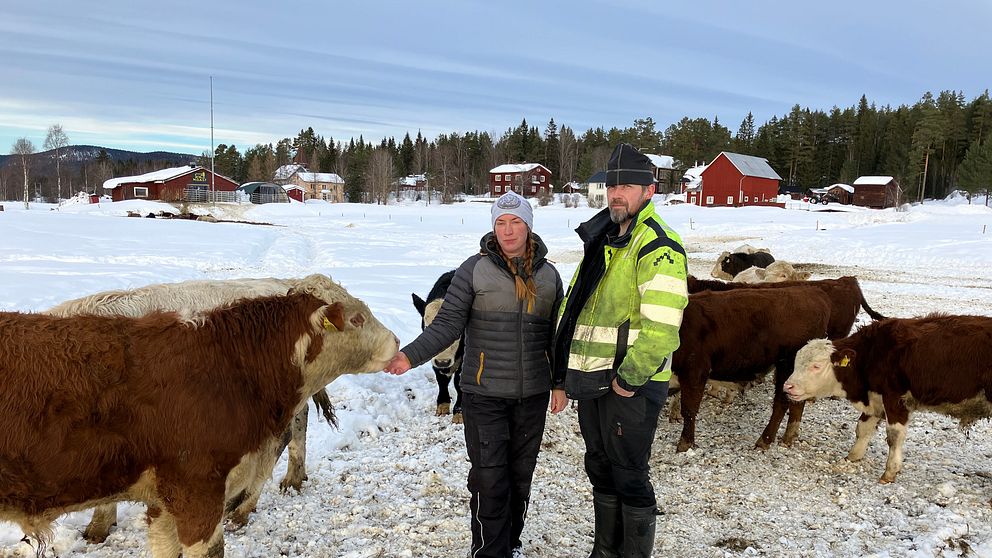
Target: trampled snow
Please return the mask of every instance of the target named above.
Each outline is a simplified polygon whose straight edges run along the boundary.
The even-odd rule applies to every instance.
[[[652,459],[652,475],[662,510],[656,544],[657,556],[872,556],[877,557],[992,556],[992,442],[988,420],[963,431],[947,417],[919,412],[909,423],[903,471],[893,485],[878,485],[887,452],[881,427],[862,463],[845,462],[858,414],[846,401],[821,401],[807,407],[799,440],[792,448],[752,449],[770,411],[770,380],[748,390],[727,406],[707,398],[697,422],[697,448],[678,455],[673,451],[682,425],[661,418]],[[448,205],[394,204],[386,206],[317,203],[219,207],[210,212],[219,219],[260,223],[206,222],[125,217],[175,209],[152,201],[53,206],[6,202],[0,216],[0,311],[35,311],[93,292],[192,279],[328,274],[369,305],[378,318],[406,343],[418,335],[420,321],[409,294],[425,295],[436,278],[478,250],[478,240],[490,227],[489,204],[481,199]],[[462,426],[434,414],[436,387],[429,365],[396,378],[383,373],[340,377],[329,388],[341,425],[336,431],[311,414],[307,480],[301,493],[279,494],[277,484],[286,468],[282,459],[246,528],[225,534],[227,557],[297,556],[362,558],[464,556],[469,543],[467,473]],[[684,237],[693,274],[707,278],[718,253],[748,243],[813,272],[813,279],[858,275],[870,305],[885,315],[911,317],[933,311],[992,315],[992,209],[955,200],[914,206],[907,211],[876,211],[836,206],[775,208],[707,209],[684,205],[659,207],[662,217]],[[573,408],[549,418],[524,535],[524,555],[531,558],[587,556],[593,532],[591,494],[582,467],[582,445]],[[126,504],[107,543],[90,546],[80,537],[89,513],[74,513],[59,520],[48,557],[147,557],[142,505]],[[596,210],[555,205],[535,208],[535,228],[549,246],[550,256],[567,283],[575,269],[582,251],[573,229]],[[26,557],[34,554],[15,524],[1,523],[0,557]]]

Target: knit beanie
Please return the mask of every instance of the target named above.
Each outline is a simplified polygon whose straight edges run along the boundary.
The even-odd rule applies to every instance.
[[[507,214],[515,215],[525,222],[529,230],[533,231],[533,209],[529,201],[512,190],[504,194],[493,204],[491,212],[492,216],[492,225],[494,229],[496,221],[500,216]]]
[[[607,167],[606,180],[607,187],[623,184],[651,185],[655,182],[654,173],[654,167],[650,159],[631,145],[623,143],[617,145],[610,157]]]

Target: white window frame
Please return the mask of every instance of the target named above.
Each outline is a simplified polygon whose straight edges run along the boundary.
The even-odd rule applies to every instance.
[[[743,200],[745,203],[749,202],[749,197],[744,195]]]
[[[713,205],[714,201],[714,197],[712,196],[706,196],[705,203],[707,205]]]
[[[148,187],[135,186],[133,189],[133,194],[135,198],[149,198],[149,191]]]
[[[540,178],[540,182],[543,183],[545,182],[546,177],[543,175],[541,175]]]
[[[727,196],[727,205],[730,206],[734,205],[734,197],[732,196]]]
[[[502,186],[497,184],[496,186],[495,184],[495,192],[497,193],[501,193]]]

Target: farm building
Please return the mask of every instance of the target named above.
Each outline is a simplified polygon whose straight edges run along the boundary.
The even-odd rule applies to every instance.
[[[855,205],[879,209],[897,206],[901,201],[902,189],[892,176],[861,176],[854,181],[853,186],[854,190],[851,202]]]
[[[275,203],[289,203],[289,197],[287,191],[283,186],[268,182],[249,182],[241,185],[238,189],[246,194],[252,203],[256,204]]]
[[[606,202],[606,170],[596,173],[587,179],[586,183],[588,204],[592,207],[602,207]]]
[[[768,163],[766,159],[758,157],[726,152],[722,152],[700,173],[701,183],[697,191],[687,190],[688,203],[703,206],[724,206],[767,205],[776,203],[781,178]]]
[[[490,170],[490,195],[497,197],[508,191],[514,191],[526,197],[535,197],[553,191],[550,170],[538,163],[523,163],[521,164],[506,164],[498,166]]]
[[[164,169],[135,176],[121,177],[106,180],[103,185],[104,190],[115,201],[138,199],[173,201],[204,202],[212,199],[219,201],[234,201],[234,192],[239,187],[236,182],[220,174],[211,174],[211,170],[195,165]],[[216,195],[211,195],[212,190]]]

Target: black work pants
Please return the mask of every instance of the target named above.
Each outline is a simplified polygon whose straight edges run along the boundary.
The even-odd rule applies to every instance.
[[[522,399],[508,399],[483,396],[471,393],[463,393],[463,413],[467,453],[471,463],[467,484],[471,495],[471,506],[472,558],[509,558],[513,548],[521,545],[520,538],[528,506],[532,479],[543,435],[550,396],[549,392]]]
[[[627,398],[618,395],[611,389],[607,394],[595,399],[578,401],[579,424],[586,448],[584,463],[587,474],[595,491],[610,495],[617,495],[623,504],[639,508],[657,506],[655,494],[649,478],[649,460],[659,415],[667,396],[668,382],[648,381],[633,397]]]

